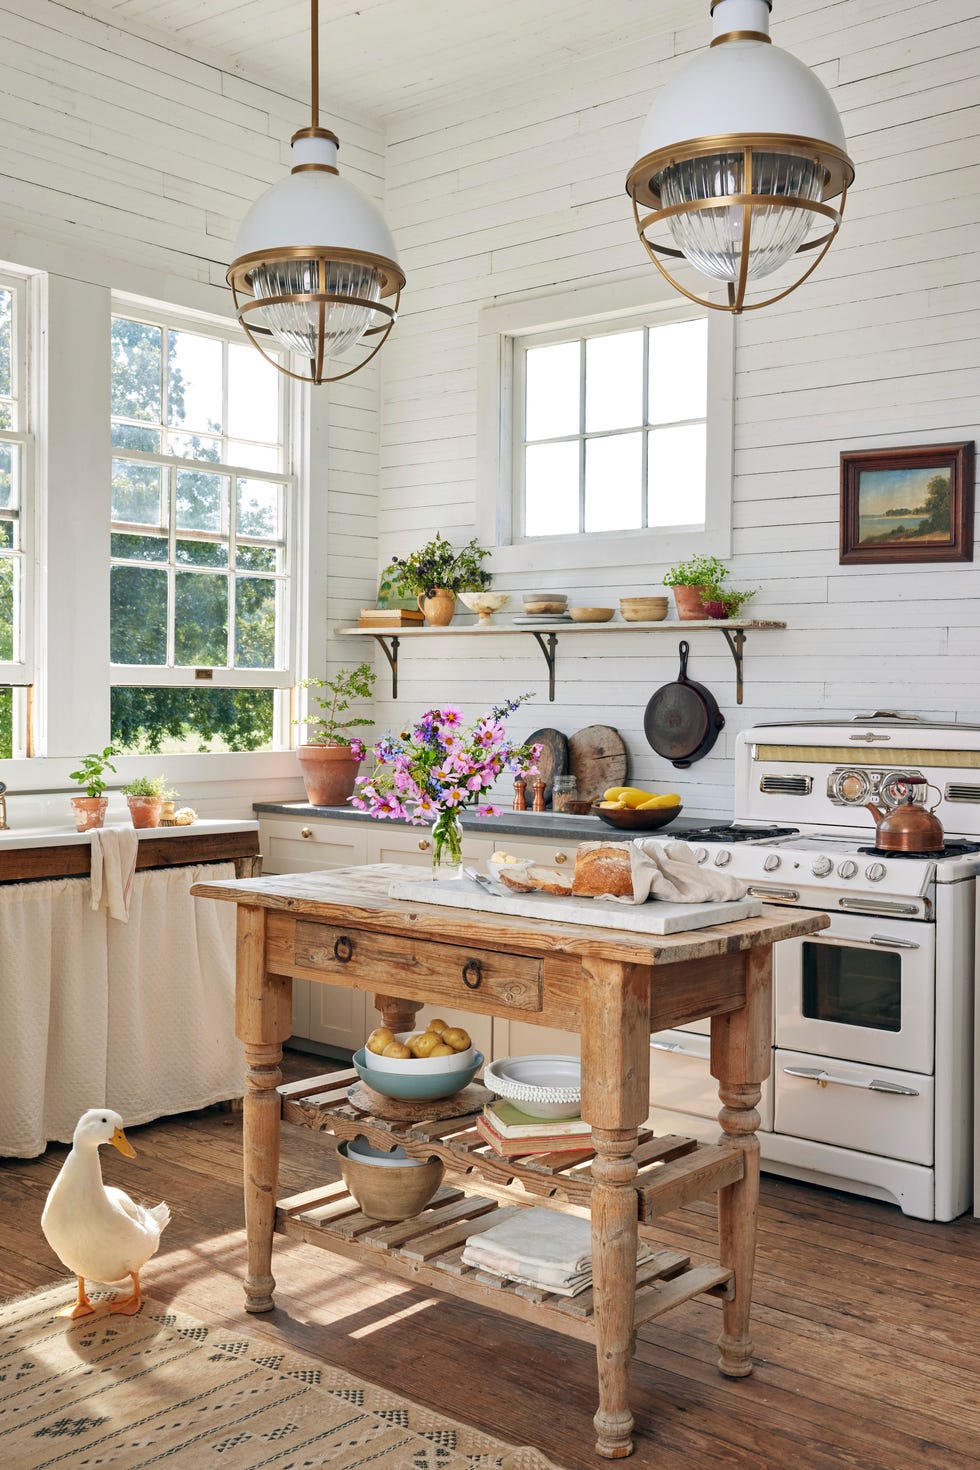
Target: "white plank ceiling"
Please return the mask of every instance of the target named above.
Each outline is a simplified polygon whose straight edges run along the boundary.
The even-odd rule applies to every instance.
[[[708,35],[708,0],[320,0],[322,110],[329,115],[331,96],[368,114],[383,118],[412,107],[449,102],[469,93],[515,82],[532,86],[536,78],[592,53],[668,32],[701,19]],[[62,0],[68,8],[166,41],[185,53],[213,61],[245,77],[279,87],[293,97],[309,96],[310,0]]]

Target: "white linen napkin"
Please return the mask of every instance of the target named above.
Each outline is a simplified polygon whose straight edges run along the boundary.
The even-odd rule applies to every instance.
[[[745,897],[748,889],[745,883],[714,868],[705,868],[698,864],[692,848],[686,843],[676,840],[664,842],[649,838],[636,838],[630,844],[633,896],[604,895],[600,898],[628,904],[642,904],[649,898],[682,903],[693,903],[737,900]],[[609,844],[587,843],[580,846],[580,851]]]
[[[467,1238],[462,1258],[463,1263],[498,1276],[569,1296],[577,1294],[592,1284],[591,1225],[588,1219],[560,1214],[542,1207],[511,1207],[497,1210],[498,1223],[489,1229]],[[653,1251],[645,1242],[639,1241],[637,1258],[640,1264],[652,1256]]]
[[[110,916],[120,922],[128,922],[130,901],[137,858],[139,839],[137,831],[131,827],[96,828],[92,831],[91,872],[91,908],[107,907]]]

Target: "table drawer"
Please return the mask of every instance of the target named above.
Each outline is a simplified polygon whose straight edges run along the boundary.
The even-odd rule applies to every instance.
[[[411,999],[443,999],[462,1008],[475,1011],[508,1009],[539,1012],[542,1008],[542,964],[541,959],[421,940],[416,937],[398,937],[297,920],[294,931],[293,958],[296,968],[309,973],[317,972],[333,982]]]

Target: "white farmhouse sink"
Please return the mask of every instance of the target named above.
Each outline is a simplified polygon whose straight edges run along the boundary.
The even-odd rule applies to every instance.
[[[91,844],[92,832],[79,833],[72,824],[47,824],[42,826],[29,826],[0,831],[0,850]],[[258,823],[254,820],[229,820],[197,819],[192,825],[181,827],[161,827],[138,830],[139,840],[169,839],[186,835],[258,830]],[[108,823],[107,826],[128,826],[128,823]]]

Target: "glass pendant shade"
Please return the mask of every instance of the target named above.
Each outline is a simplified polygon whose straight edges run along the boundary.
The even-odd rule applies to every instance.
[[[837,112],[826,89],[798,59],[772,45],[768,33],[770,0],[713,0],[714,37],[710,47],[677,75],[652,106],[641,137],[641,155],[627,179],[639,235],[653,263],[676,289],[701,305],[737,312],[767,305],[794,290],[817,266],[835,237],[854,172]],[[664,265],[672,259],[685,258],[710,281],[726,285],[727,301],[710,300],[681,284]],[[792,285],[763,301],[746,301],[746,287],[785,266],[800,254],[805,267]],[[827,202],[840,196],[839,209]]]
[[[382,279],[380,271],[369,266],[309,259],[264,264],[252,269],[250,280],[256,304],[250,319],[253,325],[266,329],[276,343],[307,359],[315,360],[321,334],[324,340],[324,361],[335,361],[343,356],[379,322],[375,308],[381,297]],[[328,297],[320,324],[319,296]],[[321,287],[321,263],[324,267]]]

